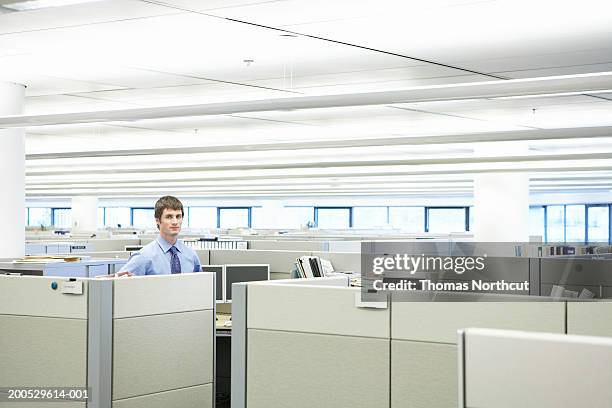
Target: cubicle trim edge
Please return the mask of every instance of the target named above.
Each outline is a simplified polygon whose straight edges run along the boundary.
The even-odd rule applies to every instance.
[[[464,391],[465,389],[465,330],[457,330],[457,338],[458,372],[458,408],[466,408],[466,396]]]
[[[87,402],[88,408],[110,408],[112,401],[112,359],[113,337],[113,282],[109,280],[90,280],[88,287],[88,321],[87,344],[88,351],[87,358],[87,385],[91,393]]]
[[[247,383],[246,379],[247,373],[247,305],[248,283],[234,283],[232,290],[232,296],[234,301],[232,304],[232,323],[231,346],[231,408],[246,408],[246,399]]]
[[[213,274],[213,281],[212,285],[213,291],[213,300],[212,305],[213,309],[212,320],[212,331],[213,335],[212,346],[212,355],[213,359],[212,366],[213,373],[212,374],[212,403],[211,407],[216,407],[216,343],[217,339],[216,332],[216,274]]]

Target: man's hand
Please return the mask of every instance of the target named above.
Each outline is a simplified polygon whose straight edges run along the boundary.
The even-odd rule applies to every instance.
[[[134,276],[134,274],[130,272],[126,271],[122,272],[119,272],[114,274],[100,275],[96,276],[96,278],[108,279],[124,277],[129,277]]]

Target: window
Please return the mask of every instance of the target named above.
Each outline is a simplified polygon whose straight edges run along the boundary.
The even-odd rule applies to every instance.
[[[121,227],[126,227],[130,226],[131,222],[131,209],[128,207],[105,207],[105,226],[114,228]]]
[[[441,233],[466,232],[466,210],[465,206],[460,208],[427,208],[428,214],[428,232],[433,233]]]
[[[295,229],[299,229],[309,223],[314,226],[314,207],[285,207],[283,210],[283,215],[282,228]]]
[[[546,214],[547,234],[547,241],[552,243],[557,242],[565,242],[565,222],[564,205],[555,205],[553,206],[547,206]]]
[[[545,234],[545,209],[542,205],[538,207],[530,207],[529,212],[529,236],[539,236],[542,238],[542,242],[545,242],[546,239]]]
[[[188,224],[189,228],[198,229],[212,229],[217,228],[217,207],[189,207],[188,210],[189,216],[188,220]]]
[[[280,207],[274,208],[252,207],[251,210],[251,228],[277,228],[279,213],[284,208]]]
[[[250,208],[218,208],[219,220],[219,228],[250,228]]]
[[[587,213],[588,225],[587,236],[589,242],[609,242],[609,207],[607,206],[587,206]]]
[[[386,226],[388,222],[387,218],[388,216],[388,207],[353,207],[353,228],[376,229],[382,228]]]
[[[346,229],[351,227],[351,208],[315,208],[315,221],[317,228],[324,229]]]
[[[50,208],[42,208],[31,207],[29,210],[29,219],[28,226],[43,226],[47,227],[52,225],[52,221],[51,210]]]
[[[71,228],[71,208],[52,208],[52,223],[54,227],[61,228]]]
[[[566,242],[585,242],[585,205],[565,205],[565,238]]]
[[[134,227],[145,228],[150,228],[156,226],[156,223],[154,213],[154,208],[132,208],[132,224]]]
[[[400,229],[407,232],[421,233],[425,231],[425,207],[389,207],[389,224],[394,228]]]
[[[97,213],[97,219],[98,217],[97,224],[98,228],[103,228],[104,226],[104,216],[105,208],[103,207],[99,207]]]

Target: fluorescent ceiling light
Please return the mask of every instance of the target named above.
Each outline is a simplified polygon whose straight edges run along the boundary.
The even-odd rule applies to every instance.
[[[23,1],[3,5],[4,8],[6,8],[17,11],[22,11],[33,10],[52,7],[56,7],[79,4],[101,1],[102,0],[31,0],[27,1]]]
[[[550,93],[540,94],[526,95],[506,96],[490,98],[490,99],[501,100],[526,99],[540,98],[551,97],[572,96],[590,94],[599,94],[612,93],[612,88],[607,90],[598,90],[586,92],[577,91],[577,92]]]

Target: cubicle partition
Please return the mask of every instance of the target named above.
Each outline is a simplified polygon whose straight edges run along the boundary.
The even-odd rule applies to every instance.
[[[612,338],[600,337],[483,329],[468,329],[459,333],[459,408],[513,408],[517,407],[537,408],[612,407]]]
[[[565,302],[550,302],[543,298],[516,296],[473,294],[436,294],[436,302],[427,293],[418,294],[394,293],[392,297],[391,314],[391,407],[408,406],[418,408],[440,407],[457,408],[457,330],[468,327],[478,327],[561,333],[565,333]]]
[[[483,327],[556,333],[566,333],[566,302],[552,302],[548,299],[522,296],[472,294],[436,294],[436,302],[427,293],[403,294],[411,299],[392,298],[389,294],[378,303],[362,303],[360,289],[345,287],[326,287],[299,284],[300,280],[288,281],[248,283],[234,286],[232,372],[232,408],[333,406],[370,407],[416,407],[457,408],[457,330],[466,327]]]
[[[117,408],[214,407],[215,333],[214,273],[187,274],[107,279],[75,279],[28,276],[0,276],[0,325],[2,332],[0,339],[0,387],[62,387],[66,388],[87,387],[90,391],[87,408]],[[86,407],[85,402],[66,401],[53,405],[60,407]]]
[[[356,290],[348,287],[347,277],[234,284],[234,291],[232,341],[232,407],[266,407],[289,406],[293,407],[336,406],[377,407],[385,394],[367,388],[370,382],[384,384],[388,382],[388,342],[382,339],[388,336],[387,311],[352,310]],[[364,358],[371,364],[362,365]],[[344,364],[337,364],[340,359]]]

